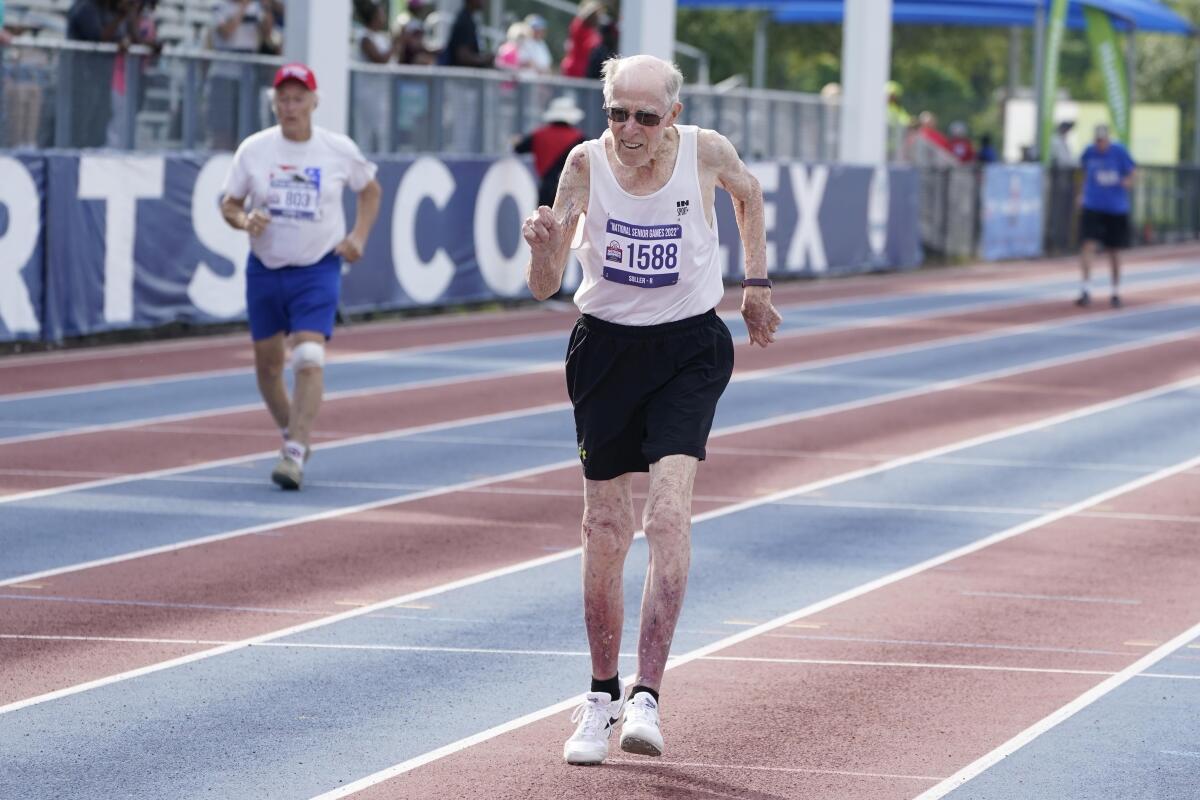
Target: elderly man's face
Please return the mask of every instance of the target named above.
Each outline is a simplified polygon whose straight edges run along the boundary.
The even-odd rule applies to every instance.
[[[652,70],[640,70],[629,68],[619,73],[613,85],[611,98],[606,102],[611,111],[608,126],[613,136],[615,154],[620,163],[629,167],[645,166],[655,157],[663,144],[666,131],[675,122],[682,107],[679,103],[671,104],[666,96],[663,77]],[[643,112],[643,121],[647,114],[661,118],[656,126],[637,121],[638,112]],[[625,121],[613,121],[611,108],[626,112]]]
[[[295,80],[287,80],[275,90],[274,104],[276,115],[280,123],[286,130],[298,126],[303,127],[309,124],[316,105],[316,95],[300,82]]]

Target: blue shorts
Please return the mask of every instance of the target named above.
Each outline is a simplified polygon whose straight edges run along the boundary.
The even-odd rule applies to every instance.
[[[247,312],[252,338],[256,342],[281,332],[311,331],[323,333],[327,340],[331,338],[339,300],[341,276],[341,258],[332,252],[311,266],[267,268],[252,252],[249,256],[246,273],[246,290]]]

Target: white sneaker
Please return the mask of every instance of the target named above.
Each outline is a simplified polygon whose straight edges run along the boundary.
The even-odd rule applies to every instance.
[[[576,729],[564,746],[564,759],[569,765],[592,765],[602,763],[608,753],[608,742],[615,724],[620,717],[623,701],[623,697],[613,701],[607,692],[587,693],[583,703],[573,712],[571,720],[578,723]]]
[[[637,692],[626,705],[620,740],[620,746],[623,751],[640,755],[659,756],[663,753],[664,742],[660,726],[658,704],[649,692]]]

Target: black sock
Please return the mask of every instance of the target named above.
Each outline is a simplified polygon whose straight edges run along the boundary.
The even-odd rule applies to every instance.
[[[656,705],[659,701],[659,696],[658,691],[640,684],[634,686],[630,691],[629,697],[632,699],[633,696],[640,692],[645,692],[650,694],[654,698]]]
[[[605,692],[609,694],[611,700],[619,699],[621,695],[621,684],[619,678],[619,674],[615,674],[614,676],[608,679],[600,680],[593,677],[591,680],[591,692]]]

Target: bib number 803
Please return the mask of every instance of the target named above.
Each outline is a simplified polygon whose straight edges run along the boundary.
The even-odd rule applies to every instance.
[[[678,267],[678,245],[674,243],[662,244],[663,243],[647,244],[629,243],[629,263],[642,270],[652,269],[657,270],[667,269],[672,270]]]

